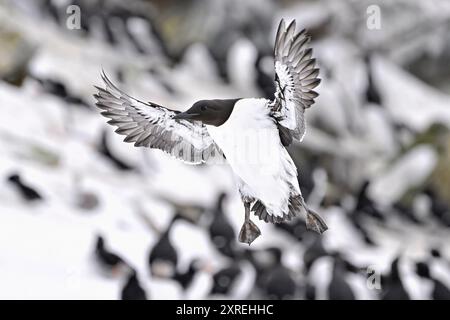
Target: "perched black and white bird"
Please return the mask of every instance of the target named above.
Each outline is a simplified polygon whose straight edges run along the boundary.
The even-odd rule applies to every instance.
[[[15,173],[16,174],[13,174],[8,177],[8,181],[17,186],[18,190],[19,190],[22,197],[27,201],[38,201],[43,199],[41,195],[34,189],[23,182],[20,175]]]
[[[210,290],[210,295],[229,295],[230,292],[235,284],[236,281],[241,273],[241,269],[237,263],[234,263],[230,265],[221,269],[214,274],[212,279],[213,281],[212,286]]]
[[[346,261],[341,258],[340,255],[335,255],[332,277],[328,287],[328,298],[331,300],[355,300],[355,295],[353,291],[346,278],[348,266]]]
[[[281,261],[281,253],[279,248],[272,247],[262,249],[254,250],[245,250],[244,256],[250,263],[253,267],[255,271],[255,286],[263,292],[267,290],[266,285],[267,287],[268,277],[274,269],[275,269],[280,265]]]
[[[108,133],[105,131],[103,131],[101,137],[100,142],[98,147],[98,151],[107,158],[119,169],[125,171],[130,171],[135,169],[134,167],[128,164],[122,160],[120,159],[112,153],[108,144]]]
[[[179,219],[179,215],[175,215],[166,229],[161,235],[159,239],[150,250],[149,259],[148,261],[150,269],[150,273],[155,277],[168,278],[172,278],[176,273],[178,261],[178,254],[170,239],[170,232],[175,222]]]
[[[264,292],[266,297],[270,299],[283,300],[293,299],[295,297],[297,290],[297,284],[293,276],[293,274],[288,268],[283,265],[282,260],[282,253],[281,249],[277,248],[271,248],[276,260],[275,264],[267,273],[265,277],[266,281],[264,284]]]
[[[198,272],[206,268],[206,264],[205,262],[198,259],[193,259],[189,264],[188,268],[186,270],[182,271],[181,271],[177,269],[172,277],[172,279],[179,283],[181,287],[183,290],[187,290],[192,283],[194,279]]]
[[[381,300],[410,300],[410,295],[407,290],[406,290],[401,277],[399,267],[400,255],[392,261],[390,273],[387,275],[382,277],[382,287]]]
[[[129,274],[126,282],[124,286],[121,291],[121,300],[147,300],[147,294],[140,284],[135,270],[131,270]]]
[[[368,190],[371,183],[366,179],[361,186],[358,192],[356,205],[354,215],[365,214],[376,219],[380,221],[385,221],[385,217],[378,209],[375,202],[369,198],[368,194]]]
[[[262,98],[200,100],[185,112],[178,112],[151,102],[143,102],[130,96],[119,89],[102,73],[105,89],[97,87],[98,93],[94,95],[97,101],[96,105],[103,110],[102,115],[110,119],[108,123],[117,127],[116,132],[126,136],[124,142],[133,142],[135,146],[141,146],[160,149],[179,159],[192,164],[199,164],[215,160],[221,160],[225,157],[234,172],[245,209],[245,220],[239,235],[239,241],[250,244],[260,235],[260,230],[250,219],[251,210],[264,222],[280,223],[302,214],[306,217],[307,227],[319,233],[326,231],[327,226],[321,217],[307,206],[302,196],[297,178],[297,169],[285,147],[289,145],[295,140],[301,141],[305,133],[305,110],[311,106],[318,94],[313,90],[320,82],[311,49],[308,44],[310,39],[304,30],[297,32],[295,20],[288,25],[282,20],[278,28],[274,52],[275,58],[275,97],[272,101]]]
[[[113,252],[112,252],[106,248],[104,238],[98,234],[96,241],[95,250],[95,254],[96,260],[102,272],[107,276],[111,277],[115,277],[122,273],[128,269],[128,265],[120,256]]]
[[[321,300],[325,299],[334,300],[358,300],[372,298],[369,290],[367,286],[367,268],[354,265],[353,262],[349,261],[340,251],[334,251],[324,255],[318,256],[310,267],[306,276],[306,283],[303,288],[305,298],[309,300]]]
[[[39,83],[43,90],[63,100],[68,104],[80,106],[90,110],[91,106],[80,97],[73,94],[68,90],[64,83],[55,79],[47,78],[41,78],[36,76],[32,74],[29,74],[29,77],[35,80]]]
[[[364,61],[366,65],[367,73],[367,86],[365,94],[366,102],[381,106],[382,104],[382,98],[376,85],[373,78],[373,68],[370,54],[366,54],[364,58]]]
[[[217,250],[221,253],[230,258],[234,258],[236,254],[235,241],[235,232],[232,226],[226,216],[224,212],[223,206],[223,202],[226,198],[226,193],[221,193],[218,198],[216,206],[213,211],[213,217],[211,222],[209,226],[209,235],[212,242]]]
[[[432,290],[430,298],[434,300],[450,300],[450,289],[441,281],[432,275],[429,266],[426,262],[416,262],[416,272],[420,277],[429,281],[432,283]]]
[[[304,271],[307,276],[312,266],[316,260],[322,257],[329,255],[328,251],[326,250],[324,246],[321,238],[318,237],[313,239],[312,243],[306,248],[303,257],[304,267]]]

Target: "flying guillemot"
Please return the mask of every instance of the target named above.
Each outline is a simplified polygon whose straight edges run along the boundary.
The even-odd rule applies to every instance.
[[[274,51],[275,63],[275,100],[258,98],[202,100],[195,102],[191,108],[184,112],[175,111],[151,102],[144,102],[134,98],[119,89],[111,82],[103,70],[102,77],[106,88],[95,87],[99,90],[94,96],[102,115],[110,119],[108,123],[117,127],[116,133],[126,136],[124,142],[133,142],[136,147],[142,146],[159,149],[187,163],[196,164],[211,162],[218,159],[225,159],[234,172],[245,209],[245,220],[239,235],[239,241],[250,244],[260,235],[260,230],[250,219],[251,211],[265,222],[280,223],[302,214],[306,216],[306,225],[310,229],[322,234],[328,227],[319,215],[307,207],[301,193],[297,178],[297,169],[286,149],[294,140],[301,141],[305,134],[305,110],[311,106],[318,95],[313,89],[320,83],[319,72],[309,44],[310,38],[304,29],[297,33],[295,19],[287,27],[283,19],[278,26]]]

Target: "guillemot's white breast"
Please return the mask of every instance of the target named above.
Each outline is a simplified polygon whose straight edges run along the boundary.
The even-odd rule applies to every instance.
[[[225,123],[220,126],[207,126],[208,132],[224,153],[227,160],[236,175],[244,182],[249,196],[259,199],[265,206],[269,214],[280,217],[288,213],[289,198],[292,191],[300,193],[295,165],[281,142],[276,124],[269,114],[267,106],[269,101],[265,99],[242,99],[237,101],[230,116]]]

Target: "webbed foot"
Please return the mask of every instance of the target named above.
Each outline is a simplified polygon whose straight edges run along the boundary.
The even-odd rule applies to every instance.
[[[320,234],[324,233],[328,228],[328,227],[325,222],[319,214],[310,209],[307,209],[306,224],[307,229],[314,231]]]
[[[249,245],[258,237],[262,234],[261,233],[258,227],[250,220],[246,220],[242,226],[242,227],[239,234],[239,241],[243,243],[247,243]]]

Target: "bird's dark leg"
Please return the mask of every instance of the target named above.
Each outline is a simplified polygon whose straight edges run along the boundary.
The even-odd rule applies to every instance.
[[[245,219],[244,224],[243,224],[239,234],[239,241],[243,243],[247,243],[249,246],[259,235],[260,237],[261,233],[258,227],[250,219],[250,208],[251,202],[245,201],[244,200],[245,214]]]

